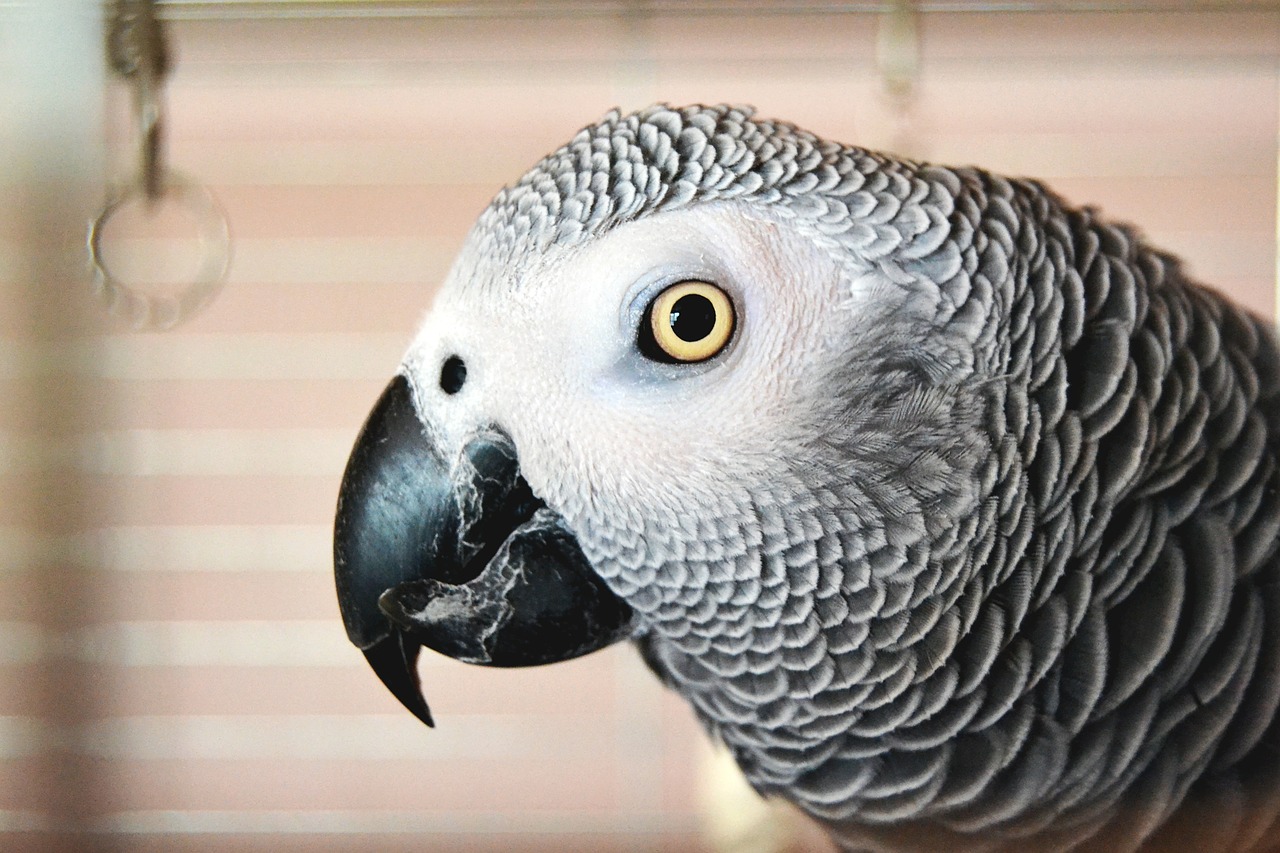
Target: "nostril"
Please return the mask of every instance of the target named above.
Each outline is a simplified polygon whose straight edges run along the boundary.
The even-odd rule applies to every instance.
[[[451,355],[444,362],[442,366],[439,383],[442,390],[449,395],[456,394],[465,384],[467,373],[466,363],[457,355]]]

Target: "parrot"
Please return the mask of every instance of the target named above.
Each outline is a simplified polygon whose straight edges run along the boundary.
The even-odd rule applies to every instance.
[[[383,683],[418,719],[433,725],[415,663],[423,646],[466,663],[502,667],[549,664],[629,641],[662,684],[679,695],[761,795],[789,802],[816,821],[841,849],[876,851],[1247,851],[1280,847],[1280,555],[1280,350],[1269,324],[1198,281],[1133,227],[1069,203],[1041,182],[911,160],[835,142],[742,105],[656,105],[634,112],[611,111],[500,191],[475,222],[391,381],[369,413],[343,473],[334,526],[334,577],[345,630]]]

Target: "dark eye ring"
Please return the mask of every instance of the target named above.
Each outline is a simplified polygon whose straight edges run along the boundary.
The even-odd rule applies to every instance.
[[[638,333],[638,343],[641,350],[649,358],[670,363],[695,363],[708,360],[723,351],[732,337],[736,324],[736,316],[732,302],[723,289],[704,281],[689,280],[673,284],[657,295],[647,308]]]

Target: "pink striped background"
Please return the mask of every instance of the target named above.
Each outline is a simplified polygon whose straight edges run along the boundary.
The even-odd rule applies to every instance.
[[[399,708],[344,639],[332,591],[328,540],[337,486],[354,433],[392,371],[472,219],[500,186],[610,107],[636,108],[650,102],[744,102],[842,141],[1043,178],[1070,198],[1140,224],[1155,241],[1184,255],[1195,273],[1268,316],[1273,312],[1276,268],[1277,144],[1280,121],[1280,13],[1273,8],[1181,14],[927,14],[922,21],[923,66],[909,114],[896,115],[876,73],[874,15],[758,14],[558,18],[177,21],[171,29],[179,62],[169,88],[171,162],[215,190],[235,231],[235,260],[225,292],[202,316],[170,333],[134,334],[117,328],[93,340],[92,385],[102,404],[91,433],[75,438],[87,468],[89,528],[73,549],[93,566],[88,623],[74,637],[93,674],[94,695],[78,746],[95,788],[85,792],[107,848],[144,851],[435,850],[704,850],[699,779],[707,750],[688,712],[622,647],[549,669],[489,672],[428,655],[421,674],[439,726],[427,732]],[[0,501],[0,536],[13,555],[0,572],[0,831],[21,846],[51,817],[43,714],[49,689],[33,607],[44,591],[38,564],[37,512],[19,501]],[[12,495],[38,488],[27,409],[45,390],[22,365],[29,318],[0,300],[0,343],[13,358],[0,371],[0,488]],[[182,233],[123,232],[113,250],[138,262],[182,247]],[[127,98],[113,89],[109,105],[112,164],[128,165]],[[0,240],[19,240],[19,228],[0,218]]]

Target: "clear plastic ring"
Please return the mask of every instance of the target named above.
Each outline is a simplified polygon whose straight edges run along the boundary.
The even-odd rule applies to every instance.
[[[173,327],[197,314],[216,296],[225,281],[231,263],[231,243],[228,219],[213,195],[206,187],[173,170],[165,170],[156,202],[176,202],[194,214],[201,248],[199,266],[192,280],[167,294],[149,292],[121,280],[109,268],[102,254],[103,230],[114,214],[127,204],[148,202],[142,180],[112,191],[103,207],[90,224],[88,234],[88,251],[92,267],[94,292],[105,304],[111,313],[124,319],[132,328],[140,330],[165,330]]]

